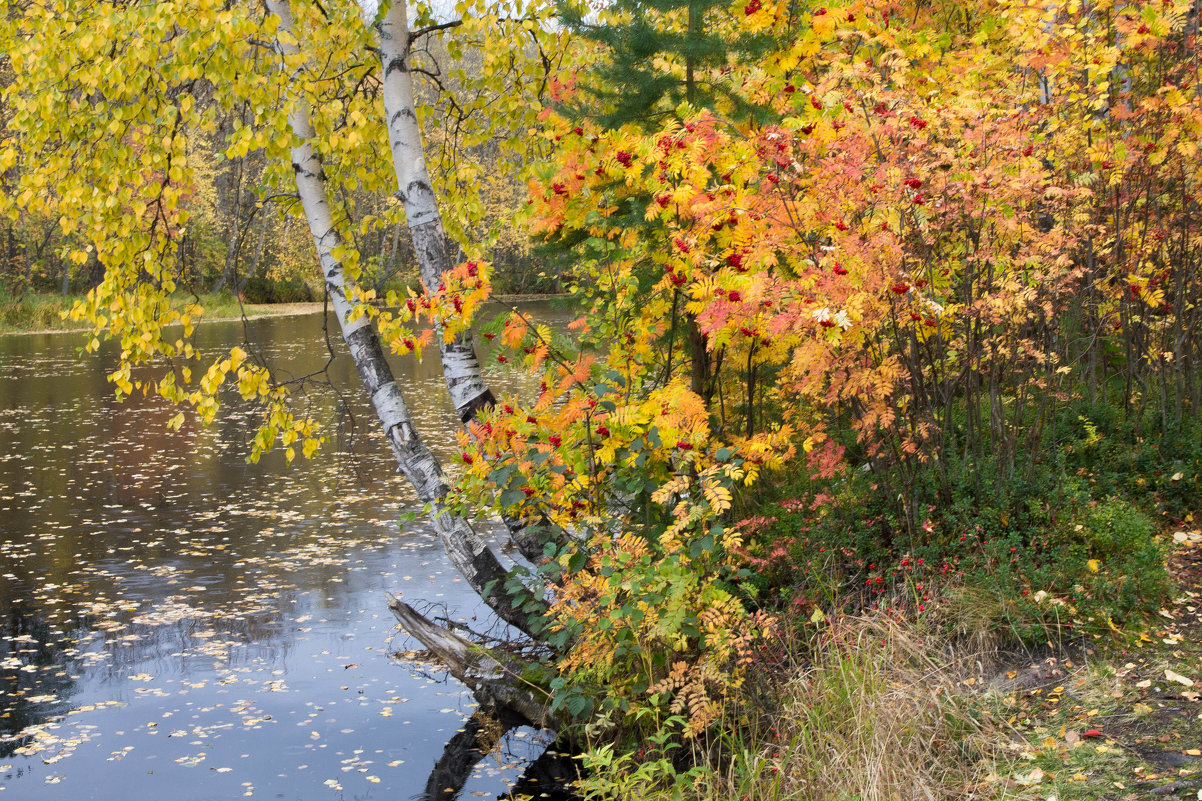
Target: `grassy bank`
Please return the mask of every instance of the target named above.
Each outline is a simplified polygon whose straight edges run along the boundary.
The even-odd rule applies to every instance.
[[[1202,433],[1191,418],[1167,431],[1116,406],[1078,402],[1050,429],[1048,444],[1011,477],[988,461],[967,466],[949,458],[935,484],[932,465],[913,479],[918,525],[910,526],[873,471],[846,471],[830,479],[782,470],[739,498],[732,520],[744,535],[744,569],[722,580],[747,608],[775,616],[779,629],[745,657],[738,679],[707,680],[704,690],[722,714],[697,738],[684,725],[692,708],[681,703],[627,723],[629,734],[602,731],[585,757],[588,775],[581,785],[585,799],[800,801],[849,801],[865,799],[1202,799],[1202,537],[1195,517],[1202,504]]]
[[[15,296],[0,290],[0,334],[84,330],[86,326],[65,317],[80,296],[74,295],[59,295],[27,294]],[[205,310],[204,320],[213,321],[283,315],[314,312],[321,310],[321,303],[293,303],[261,304],[239,303],[237,298],[227,294],[205,294],[198,300]]]
[[[81,295],[41,294],[26,293],[17,297],[0,288],[0,334],[85,330],[86,326],[64,317]],[[235,319],[320,312],[322,302],[240,303],[236,297],[222,293],[201,295],[199,301],[205,309],[205,321],[222,321]],[[535,300],[565,298],[564,294],[497,295],[497,300],[502,303],[512,303]]]
[[[625,753],[603,745],[585,756],[591,775],[580,784],[584,799],[727,801],[850,801],[854,799],[1081,799],[1085,801],[1202,798],[1202,571],[1202,532],[1175,533],[1168,565],[1176,591],[1148,624],[1081,641],[1069,649],[1006,650],[1013,642],[965,640],[913,617],[886,612],[818,617],[787,630],[776,662],[735,693],[718,741],[682,746],[652,742]]]

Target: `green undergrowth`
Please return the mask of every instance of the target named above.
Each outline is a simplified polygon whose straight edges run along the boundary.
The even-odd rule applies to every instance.
[[[748,549],[754,568],[745,596],[753,603],[787,603],[793,609],[902,610],[945,628],[950,635],[1014,641],[1029,646],[1060,646],[1136,624],[1155,612],[1173,589],[1165,565],[1167,528],[1192,521],[1192,509],[1202,509],[1202,426],[1188,419],[1167,433],[1152,435],[1114,410],[1098,405],[1072,408],[1054,433],[1055,445],[1009,472],[989,457],[926,468],[912,483],[909,521],[896,491],[871,471],[853,470],[833,480],[818,481],[793,473],[748,502],[745,524],[757,532]]]
[[[724,700],[722,716],[700,738],[686,735],[684,718],[660,717],[617,742],[599,736],[586,752],[579,790],[584,799],[796,801],[860,801],[864,799],[1117,799],[1195,797],[1202,785],[1194,750],[1202,746],[1202,711],[1194,683],[1202,681],[1202,542],[1192,512],[1202,508],[1202,426],[1188,419],[1169,428],[1104,405],[1076,404],[1051,428],[1047,445],[1017,465],[1003,466],[988,458],[923,468],[909,483],[910,506],[874,471],[854,469],[822,481],[797,472],[771,477],[751,496],[737,499],[748,568],[721,580],[747,607],[776,615],[782,628]]]
[[[16,296],[0,287],[0,333],[25,331],[54,330],[66,329],[68,321],[62,320],[62,314],[70,309],[76,298],[72,296],[27,294]]]
[[[1171,564],[1175,590],[1152,621],[1060,651],[1010,651],[960,638],[896,610],[798,620],[781,635],[781,651],[739,690],[711,737],[683,744],[667,731],[624,749],[602,743],[587,752],[578,791],[588,801],[615,799],[634,801],[860,801],[864,799],[1014,799],[1018,801],[1134,801],[1147,798],[1196,799],[1202,783],[1202,532],[1176,532]]]
[[[1202,534],[1195,531],[1174,531],[1174,549],[1169,566],[1176,582],[1175,593],[1140,630],[1094,643],[1067,659],[1045,658],[1035,665],[1006,673],[1012,684],[988,691],[987,700],[1003,708],[1009,734],[1007,749],[992,778],[1002,790],[1027,798],[1091,801],[1133,801],[1147,798],[1196,799],[1202,791],[1202,568]]]
[[[999,713],[957,691],[962,677],[972,664],[960,655],[935,646],[933,639],[886,613],[853,617],[838,617],[791,629],[784,637],[785,649],[771,668],[747,683],[711,738],[684,746],[652,740],[620,755],[609,745],[593,749],[584,758],[587,775],[578,785],[585,800],[657,801],[671,799],[767,801],[782,799],[920,799],[960,797],[964,788],[983,783],[996,769]]]

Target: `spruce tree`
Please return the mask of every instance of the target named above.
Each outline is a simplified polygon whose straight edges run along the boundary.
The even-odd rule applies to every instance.
[[[729,81],[729,66],[734,60],[756,59],[769,47],[770,37],[760,34],[729,35],[730,24],[714,24],[718,18],[729,13],[729,3],[718,0],[619,0],[606,8],[602,19],[587,19],[578,3],[561,2],[559,15],[563,24],[577,34],[602,45],[609,55],[584,76],[584,88],[597,104],[586,108],[579,105],[572,110],[575,117],[592,119],[603,128],[614,129],[630,123],[644,129],[658,127],[683,101],[696,108],[708,108],[741,120],[762,118],[765,110],[749,102]],[[750,14],[758,7],[759,0],[749,0]]]

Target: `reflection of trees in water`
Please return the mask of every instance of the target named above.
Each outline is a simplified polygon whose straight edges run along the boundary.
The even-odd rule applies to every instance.
[[[255,613],[219,614],[185,606],[175,609],[161,603],[145,608],[179,616],[164,622],[139,623],[134,612],[117,611],[109,601],[110,613],[95,613],[85,604],[59,604],[51,611],[28,611],[32,595],[19,593],[0,598],[5,610],[0,622],[0,758],[7,758],[31,739],[22,732],[68,713],[68,698],[77,688],[72,676],[84,674],[101,682],[125,680],[132,666],[146,666],[158,673],[169,672],[185,676],[194,668],[199,673],[212,673],[216,665],[222,670],[236,670],[249,666],[282,665],[294,646],[289,620],[298,613],[270,609]]]
[[[60,634],[49,623],[10,604],[7,612],[0,620],[0,686],[3,692],[0,702],[0,758],[11,756],[26,740],[19,734],[30,726],[45,722],[51,718],[66,713],[66,697],[74,690],[74,682],[70,676],[69,666],[72,660],[64,654]]]
[[[481,742],[487,736],[480,715],[475,715],[465,723],[463,728],[447,743],[441,756],[431,771],[424,792],[414,797],[416,801],[433,801],[437,799],[455,798],[471,774],[474,767],[487,756],[488,751]]]
[[[105,653],[105,659],[87,667],[89,676],[105,682],[125,680],[132,665],[160,674],[168,672],[186,677],[193,668],[199,673],[211,674],[218,664],[220,670],[235,670],[246,667],[279,666],[286,660],[294,644],[286,616],[277,609],[246,615],[216,615],[193,609],[194,615],[168,623],[154,624],[87,621],[101,630],[92,633],[93,642],[86,644],[90,651]]]
[[[414,797],[414,801],[442,801],[457,798],[478,764],[491,755],[508,764],[527,760],[530,754],[512,754],[510,748],[512,743],[508,736],[513,731],[528,724],[519,716],[504,713],[498,717],[478,712],[448,741],[440,758],[430,772],[424,792]],[[528,763],[519,780],[503,798],[530,796],[551,801],[571,801],[576,798],[569,786],[577,774],[577,765],[571,755],[558,750],[554,742],[537,759]]]
[[[204,670],[283,664],[295,648],[295,618],[309,613],[320,619],[346,613],[373,579],[365,572],[352,570],[363,557],[335,540],[328,525],[271,514],[265,521],[279,538],[255,538],[251,524],[213,530],[222,520],[212,520],[205,531],[156,531],[146,533],[117,529],[99,538],[68,532],[55,539],[73,558],[41,552],[32,536],[20,545],[29,556],[15,562],[0,589],[0,608],[35,610],[57,632],[48,639],[69,642],[70,655],[82,650],[81,668],[100,681],[120,680],[130,666],[148,662],[150,672]],[[339,593],[313,592],[337,584]]]
[[[528,765],[517,782],[505,798],[520,798],[529,796],[547,801],[574,801],[578,798],[570,786],[577,776],[579,769],[579,761],[569,753],[558,750],[558,742],[548,747],[540,757]]]
[[[303,613],[298,588],[280,583],[269,603],[262,596],[240,607],[236,591],[225,589],[212,600],[181,594],[174,587],[157,587],[153,590],[176,590],[175,594],[142,598],[136,603],[118,593],[115,598],[94,590],[100,579],[92,575],[81,582],[76,574],[77,583],[67,586],[48,584],[34,590],[33,576],[18,577],[0,595],[0,607],[12,610],[4,623],[4,656],[10,663],[17,649],[32,650],[36,644],[12,641],[14,628],[35,626],[39,653],[66,669],[70,663],[97,680],[120,680],[131,665],[177,663],[181,668],[198,658],[212,657],[230,668],[268,663],[275,664],[285,661],[295,645],[291,620]],[[243,602],[252,600],[246,590],[242,595]],[[21,619],[21,624],[12,623],[12,616]]]

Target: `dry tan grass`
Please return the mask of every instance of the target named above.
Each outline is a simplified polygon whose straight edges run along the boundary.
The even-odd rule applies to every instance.
[[[924,801],[994,797],[992,791],[978,795],[976,789],[992,768],[988,744],[999,739],[965,696],[964,679],[981,671],[977,654],[966,652],[960,655],[905,626],[882,618],[845,618],[825,624],[806,649],[807,662],[785,687],[770,736],[778,745],[734,754],[725,767],[697,789],[700,798],[750,801]]]

